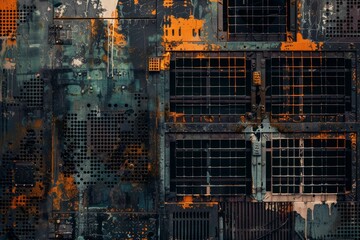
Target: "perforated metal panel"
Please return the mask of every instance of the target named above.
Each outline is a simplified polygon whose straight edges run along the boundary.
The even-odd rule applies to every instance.
[[[337,0],[335,1],[327,1],[325,6],[326,22],[326,37],[329,39],[336,38],[340,38],[346,41],[358,37],[360,33],[359,28],[359,17],[357,13],[360,6],[360,1],[356,0]]]
[[[335,209],[339,214],[341,223],[334,229],[333,229],[335,233],[329,234],[328,234],[326,239],[360,239],[360,204],[356,202],[349,202],[347,203],[339,203],[335,205]]]
[[[360,239],[359,220],[360,180],[359,153],[359,81],[360,61],[359,20],[360,0],[92,0],[0,0],[0,239],[36,240],[41,239],[120,239],[249,240]]]
[[[25,5],[21,5],[17,9],[15,5],[13,8],[12,8],[4,6],[0,6],[0,37],[4,37],[15,36],[16,38],[16,31],[19,24],[27,22],[31,16],[31,14],[36,8],[36,6],[32,5],[33,6]]]
[[[66,169],[66,174],[78,174],[80,180],[77,184],[94,184],[94,182],[85,181],[85,177],[81,178],[79,174],[80,171],[83,177],[87,175],[110,186],[116,185],[119,180],[126,181],[141,182],[146,181],[148,172],[148,127],[147,123],[148,115],[147,111],[130,112],[120,111],[108,112],[100,113],[96,111],[91,111],[85,120],[78,120],[76,112],[67,115],[64,128],[65,132],[65,147],[63,152],[64,162],[64,169]],[[84,172],[78,169],[81,165],[83,169],[89,169]]]
[[[44,197],[41,193],[44,189],[42,182],[46,174],[42,148],[43,138],[43,132],[40,130],[27,129],[19,144],[13,145],[15,143],[7,143],[6,152],[1,156],[2,170],[0,181],[1,188],[0,201],[0,215],[1,219],[0,232],[1,235],[10,234],[7,236],[17,236],[23,239],[36,239],[36,230],[39,226],[40,212],[40,203]]]

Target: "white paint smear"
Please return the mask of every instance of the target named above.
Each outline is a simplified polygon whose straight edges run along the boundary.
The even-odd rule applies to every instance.
[[[100,0],[101,5],[104,10],[103,15],[102,17],[106,18],[110,18],[115,17],[111,15],[115,12],[118,1],[119,0]]]

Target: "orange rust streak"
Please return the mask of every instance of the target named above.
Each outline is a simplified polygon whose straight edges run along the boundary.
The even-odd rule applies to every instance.
[[[111,23],[111,20],[108,20],[108,26],[107,30],[109,35],[113,38],[114,47],[118,46],[123,47],[126,45],[126,40],[124,35],[118,32],[119,26],[118,12],[116,11],[115,10],[112,14],[112,17],[114,17],[113,23]]]
[[[334,139],[345,139],[345,135],[341,134],[337,135],[335,135],[325,132],[321,132],[321,133],[314,135],[312,135],[311,139],[331,139],[329,138]]]
[[[108,62],[108,58],[107,55],[104,54],[102,57],[103,62]]]
[[[90,23],[91,30],[91,34],[92,36],[96,36],[98,32],[99,25],[96,19],[91,19],[90,21],[91,25]]]
[[[163,56],[163,58],[160,65],[160,69],[163,70],[168,70],[170,66],[170,52],[166,52]]]

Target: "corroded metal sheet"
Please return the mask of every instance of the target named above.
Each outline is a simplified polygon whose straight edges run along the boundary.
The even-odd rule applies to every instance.
[[[171,239],[175,240],[280,239],[360,239],[359,130],[359,19],[360,2],[352,0],[91,0],[0,0],[0,239]]]

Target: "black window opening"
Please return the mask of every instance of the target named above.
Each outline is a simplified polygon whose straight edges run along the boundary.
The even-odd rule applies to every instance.
[[[343,194],[351,190],[351,166],[352,158],[351,141],[346,139],[345,134],[338,134],[325,137],[318,136],[299,138],[301,137],[272,139],[267,145],[267,191],[271,191],[272,193],[285,194],[301,193],[306,194],[318,193],[329,194]]]
[[[228,40],[233,41],[285,41],[289,30],[290,14],[289,15],[290,7],[289,0],[225,0],[223,8],[223,28],[228,34]]]
[[[352,76],[352,66],[351,59],[347,59],[340,57],[328,57],[324,54],[323,56],[312,56],[306,57],[296,56],[283,57],[274,58],[267,60],[266,69],[266,79],[267,90],[266,94],[267,100],[267,111],[271,112],[272,118],[278,121],[309,122],[317,121],[326,122],[345,122],[346,112],[353,112],[351,98]]]
[[[171,60],[170,81],[170,112],[183,116],[182,122],[230,122],[239,121],[239,117],[244,115],[251,110],[251,99],[250,95],[251,91],[251,64],[241,55],[237,56],[234,54],[229,55],[225,53],[221,53],[213,56],[205,57],[192,57],[176,55],[175,59]],[[168,121],[179,121],[179,119],[169,117]]]
[[[170,150],[171,154],[170,159],[170,191],[175,192],[177,196],[194,195],[229,196],[251,194],[251,143],[244,140],[229,139],[225,140],[178,140],[170,144]]]

